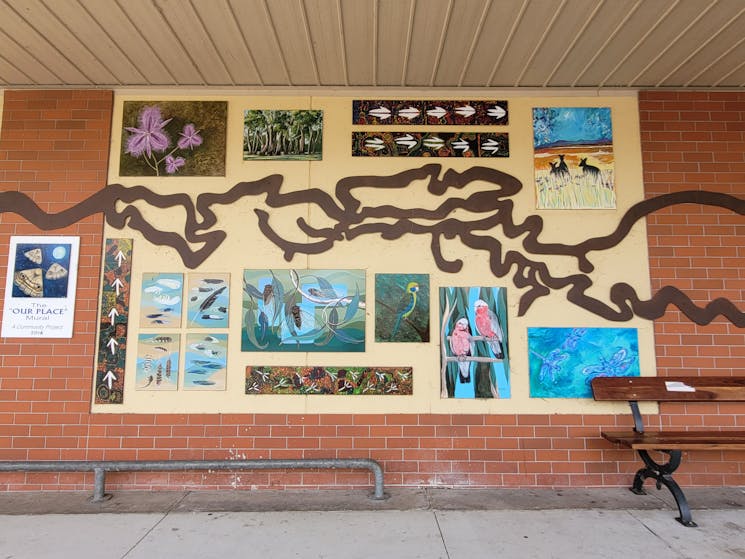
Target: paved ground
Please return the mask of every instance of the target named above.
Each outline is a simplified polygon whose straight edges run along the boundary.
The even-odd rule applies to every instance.
[[[366,559],[373,558],[479,559],[488,557],[513,558],[612,558],[635,559],[639,557],[704,559],[745,558],[745,488],[687,489],[687,493],[698,528],[686,528],[673,519],[678,513],[667,491],[651,490],[648,496],[635,496],[626,489],[568,490],[388,489],[389,497],[381,502],[370,499],[367,492],[328,491],[144,492],[116,492],[111,500],[99,504],[89,502],[90,493],[0,493],[0,559],[51,558],[97,559],[284,558]]]

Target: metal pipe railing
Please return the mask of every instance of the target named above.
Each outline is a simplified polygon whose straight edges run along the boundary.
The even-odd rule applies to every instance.
[[[371,498],[377,500],[385,499],[383,473],[382,467],[377,461],[370,459],[340,459],[265,459],[243,460],[176,460],[154,461],[0,461],[0,472],[20,471],[35,472],[74,472],[94,471],[94,487],[93,502],[100,502],[107,499],[105,492],[105,472],[150,471],[228,470],[304,469],[367,469],[374,475],[374,493]]]

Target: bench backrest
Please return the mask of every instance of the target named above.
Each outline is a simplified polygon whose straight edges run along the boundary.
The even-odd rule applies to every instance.
[[[683,376],[674,377],[595,377],[591,383],[594,400],[619,401],[745,401],[745,377],[717,376],[701,377]]]

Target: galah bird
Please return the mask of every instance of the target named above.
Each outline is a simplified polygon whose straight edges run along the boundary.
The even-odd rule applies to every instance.
[[[452,352],[458,359],[459,376],[462,383],[468,382],[470,378],[470,368],[471,362],[464,359],[472,354],[472,347],[471,333],[468,320],[465,316],[456,321],[454,328],[451,334],[449,343]]]
[[[496,314],[490,310],[488,304],[484,301],[480,299],[474,303],[476,329],[481,336],[483,336],[491,348],[496,358],[500,360],[504,356],[501,344],[503,337],[503,332]]]
[[[417,293],[419,290],[419,284],[416,282],[409,282],[406,287],[405,292],[399,302],[396,309],[397,315],[391,334],[391,339],[395,336],[403,319],[408,317],[414,310],[417,300]]]

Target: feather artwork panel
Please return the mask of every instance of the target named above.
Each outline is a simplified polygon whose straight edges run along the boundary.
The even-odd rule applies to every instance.
[[[139,334],[136,367],[136,389],[152,391],[175,391],[178,387],[179,356],[180,335],[176,333],[159,333],[155,334]]]
[[[140,327],[147,328],[169,328],[180,327],[182,311],[183,273],[162,273],[144,273],[142,278],[140,314]]]
[[[228,335],[215,333],[209,334],[188,333],[186,337],[183,389],[188,390],[226,390],[227,362]]]
[[[229,323],[230,279],[230,273],[190,273],[188,277],[188,282],[186,296],[186,328],[227,328]]]

